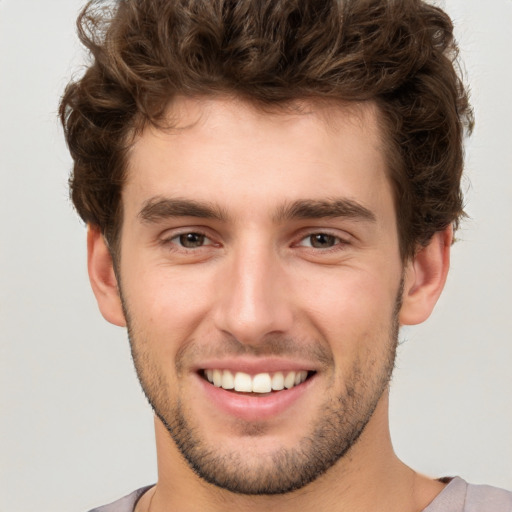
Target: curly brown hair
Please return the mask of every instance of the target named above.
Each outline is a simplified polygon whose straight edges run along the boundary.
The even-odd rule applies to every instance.
[[[394,189],[402,258],[408,258],[436,232],[452,224],[457,227],[464,210],[460,184],[463,165],[463,135],[472,130],[473,116],[459,70],[451,20],[442,10],[419,0],[121,0],[113,4],[96,0],[89,2],[78,18],[79,37],[93,58],[83,77],[67,86],[60,105],[60,114],[75,167],[70,179],[71,198],[83,221],[100,227],[115,255],[122,219],[121,193],[128,149],[135,135],[149,123],[160,124],[170,99],[177,94],[192,95],[233,94],[264,106],[284,105],[294,100],[312,98],[353,102],[374,101],[378,108],[390,176]]]

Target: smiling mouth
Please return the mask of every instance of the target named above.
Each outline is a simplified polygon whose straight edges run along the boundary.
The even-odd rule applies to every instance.
[[[203,378],[215,386],[229,391],[245,393],[262,394],[277,392],[295,387],[303,383],[317,372],[307,370],[264,373],[259,373],[255,375],[251,375],[243,372],[231,372],[230,370],[214,369],[201,370],[200,374]]]

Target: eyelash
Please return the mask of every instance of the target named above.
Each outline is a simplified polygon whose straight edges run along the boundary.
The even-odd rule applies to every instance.
[[[169,248],[174,250],[185,251],[196,251],[196,250],[206,246],[214,246],[216,245],[206,233],[200,230],[187,230],[162,239],[162,244]],[[203,243],[196,247],[186,247],[183,243],[182,237],[190,236],[188,235],[195,235],[203,239],[203,241],[208,241],[208,243]]]
[[[161,243],[171,250],[183,252],[195,252],[202,248],[210,246],[218,246],[221,244],[216,244],[203,230],[189,230],[176,233],[171,236],[162,239]],[[328,231],[315,231],[302,235],[297,242],[292,244],[292,247],[301,247],[312,251],[326,253],[342,250],[350,243],[347,240],[337,235],[333,234]],[[202,238],[202,243],[195,247],[185,247],[182,237],[193,235]],[[313,237],[320,237],[321,235],[332,240],[333,245],[326,247],[314,247]],[[310,243],[306,245],[303,243],[309,240]]]
[[[294,245],[299,247],[303,247],[307,249],[307,250],[320,251],[323,253],[327,253],[335,251],[343,250],[349,244],[348,240],[332,233],[328,231],[314,231],[316,232],[311,232],[300,238],[298,242]],[[333,245],[326,247],[314,247],[313,237],[319,237],[321,236],[326,237],[332,240]],[[307,241],[311,242],[307,245],[303,244]]]

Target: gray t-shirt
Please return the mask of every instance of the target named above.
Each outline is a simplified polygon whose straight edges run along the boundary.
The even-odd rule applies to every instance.
[[[443,490],[423,512],[512,512],[512,492],[490,486],[469,484],[459,477],[454,477]],[[113,503],[92,510],[89,512],[133,512],[137,503],[142,495],[153,486],[148,486],[138,490],[123,498]]]

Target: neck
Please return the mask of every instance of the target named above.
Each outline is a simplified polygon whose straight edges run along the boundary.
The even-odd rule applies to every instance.
[[[386,392],[370,421],[359,439],[341,460],[313,482],[301,489],[288,494],[256,496],[236,494],[219,488],[206,482],[196,475],[180,454],[165,428],[159,420],[155,418],[159,479],[157,485],[140,501],[137,511],[163,512],[172,508],[184,512],[200,510],[211,512],[232,511],[243,512],[247,511],[256,512],[279,508],[280,512],[296,512],[297,508],[305,512],[316,512],[324,510],[346,512],[365,510],[388,512],[399,510],[406,512],[418,512],[424,509],[443,488],[443,484],[420,476],[400,461],[394,453],[389,433],[387,410],[388,406],[388,397]]]

